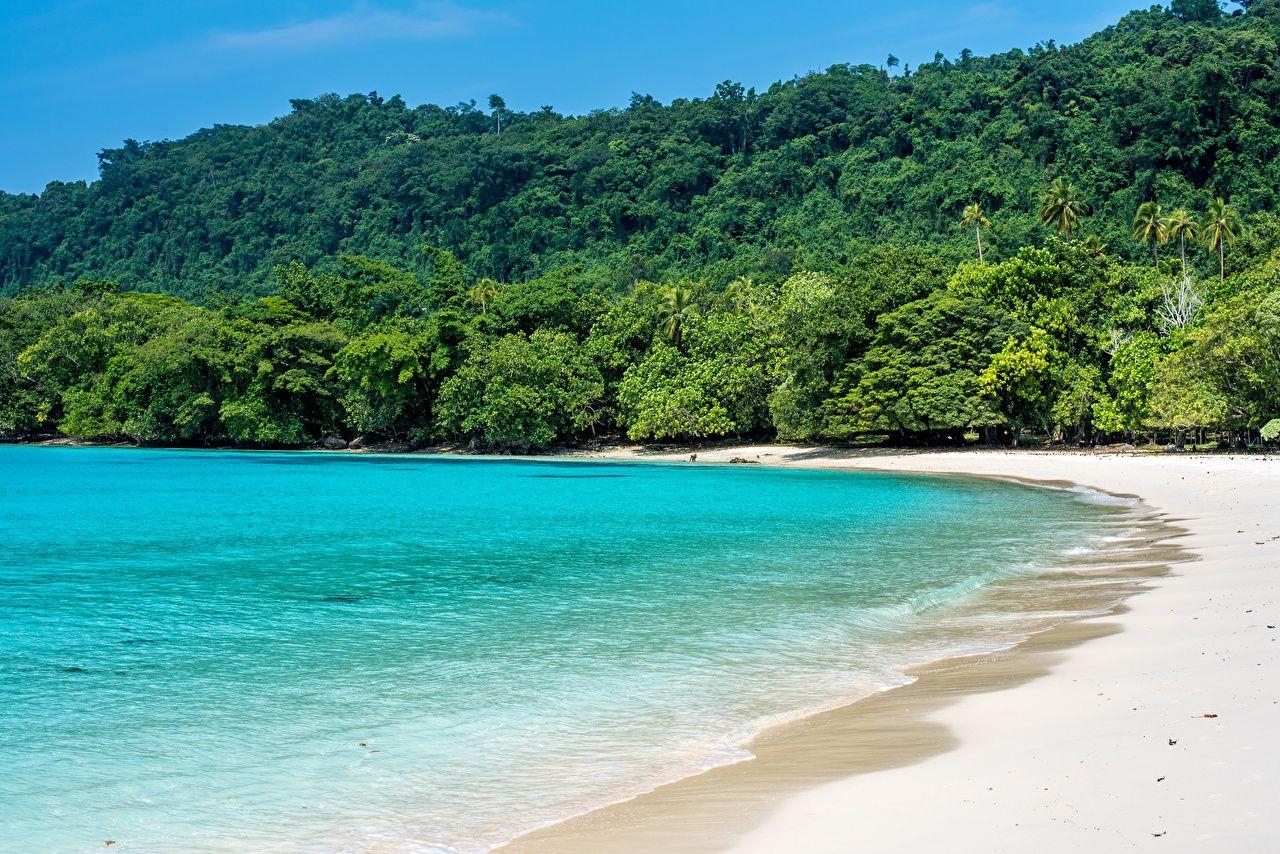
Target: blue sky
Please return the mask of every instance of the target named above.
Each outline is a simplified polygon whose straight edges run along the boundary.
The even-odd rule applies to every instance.
[[[48,180],[94,179],[97,152],[129,138],[175,138],[216,123],[261,123],[288,111],[288,99],[330,92],[400,94],[412,105],[427,102],[451,104],[500,92],[512,109],[529,110],[548,104],[570,114],[625,104],[633,90],[668,100],[704,95],[726,77],[757,87],[840,62],[880,64],[890,51],[912,65],[931,59],[936,49],[954,57],[965,46],[982,55],[1051,38],[1069,44],[1107,25],[1140,3],[1135,0],[1081,0],[1068,4],[1005,0],[876,3],[803,0],[650,0],[534,2],[530,0],[370,0],[219,2],[204,0],[55,1],[0,0],[0,190],[38,192]]]

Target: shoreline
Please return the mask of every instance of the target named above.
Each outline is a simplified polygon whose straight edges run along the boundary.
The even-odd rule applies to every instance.
[[[1126,850],[1153,843],[1176,850],[1268,851],[1267,841],[1280,827],[1280,795],[1268,773],[1280,758],[1272,737],[1280,693],[1280,456],[1226,452],[1174,455],[1034,449],[862,450],[769,445],[661,451],[632,447],[528,457],[548,464],[571,459],[626,460],[687,464],[695,450],[700,464],[728,464],[736,457],[772,466],[977,477],[1141,497],[1160,517],[1186,530],[1179,542],[1198,560],[1144,583],[1144,595],[1130,597],[1108,615],[1073,619],[1018,646],[1004,661],[1024,660],[1024,677],[995,672],[980,690],[938,689],[945,704],[916,696],[885,720],[895,724],[906,711],[928,724],[912,738],[937,747],[911,759],[815,774],[801,762],[795,744],[776,752],[786,772],[758,779],[752,807],[727,799],[715,776],[725,768],[759,772],[761,759],[728,765],[523,835],[501,849],[513,851],[846,851],[853,847],[902,852],[942,846],[949,850],[1024,851]],[[722,800],[719,811],[700,808],[697,832],[653,846],[644,843],[619,810],[644,806],[649,821],[672,826],[683,799],[659,802],[671,790],[709,781]],[[901,687],[797,722],[797,729],[847,710],[855,718],[883,696],[908,696]],[[828,738],[822,749],[859,748],[853,735]],[[859,736],[873,744],[885,729],[867,726]],[[956,661],[955,673],[974,673],[973,659]],[[436,452],[435,456],[465,459],[474,455]],[[917,803],[928,797],[923,818]]]
[[[1120,694],[1106,672],[1088,673],[1099,645],[1135,647],[1152,595],[1179,592],[1188,577],[1203,581],[1222,519],[1198,484],[1174,484],[1197,471],[1234,475],[1232,487],[1262,477],[1264,498],[1237,537],[1273,518],[1271,539],[1280,555],[1280,468],[1265,457],[1083,453],[1023,450],[892,452],[770,446],[741,446],[697,451],[699,463],[756,462],[775,466],[987,477],[1052,488],[1080,488],[1138,499],[1166,525],[1160,546],[1177,536],[1188,542],[1160,554],[1163,566],[1198,558],[1186,568],[1122,581],[1128,589],[1100,614],[1069,617],[1004,650],[910,668],[915,681],[763,732],[746,745],[756,758],[717,768],[523,835],[499,851],[847,851],[852,840],[872,850],[916,850],[926,845],[995,850],[1072,850],[1084,845],[1118,846],[1117,833],[1131,845],[1172,834],[1167,828],[1138,829],[1140,815],[1151,814],[1146,823],[1197,824],[1163,811],[1179,786],[1155,783],[1150,793],[1115,787],[1107,774],[1081,787],[1063,816],[1050,794],[1055,787],[1032,785],[997,796],[992,785],[946,801],[944,813],[922,822],[906,806],[923,793],[955,788],[959,780],[988,776],[1006,791],[1010,773],[1050,781],[1089,778],[1079,768],[1116,764],[1117,752],[1100,737],[1080,743],[1066,757],[1042,758],[1078,722],[1062,704],[1064,670],[1087,671],[1070,680],[1076,686],[1085,677]],[[1196,847],[1208,840],[1229,840],[1241,850],[1259,850],[1269,822],[1243,823],[1202,810],[1197,831],[1165,844]],[[1103,692],[1074,691],[1093,707],[1079,711],[1112,739],[1146,744],[1147,731],[1127,731],[1129,715],[1108,713]],[[1030,711],[1014,728],[1022,750],[1043,759],[1007,762],[994,741],[990,720],[1000,718],[1011,698]],[[625,449],[568,454],[575,458],[688,462],[688,453]],[[1168,688],[1158,660],[1149,660],[1139,674],[1130,674],[1126,694],[1157,683]],[[1253,785],[1239,794],[1250,816],[1280,804]],[[1275,583],[1263,570],[1247,592],[1274,604]],[[1116,813],[1116,802],[1132,806],[1086,830],[1077,820],[1083,812]],[[1256,723],[1240,736],[1262,749],[1267,735]],[[1255,764],[1264,768],[1280,751],[1271,747]],[[1277,684],[1274,671],[1257,667],[1272,688]],[[1158,479],[1169,481],[1170,491],[1153,488]]]
[[[837,460],[943,454],[1051,454],[1071,456],[1119,456],[1169,458],[1237,456],[1280,459],[1280,446],[1212,450],[1188,448],[1178,451],[1160,444],[1133,445],[1126,443],[1080,446],[1068,444],[1032,444],[1019,446],[972,444],[957,446],[859,445],[798,445],[783,443],[751,443],[719,440],[697,444],[662,443],[644,444],[618,438],[600,440],[592,444],[556,445],[536,451],[471,450],[465,443],[451,442],[420,445],[389,439],[371,440],[352,448],[344,439],[342,447],[327,446],[322,442],[303,445],[258,445],[233,443],[197,444],[171,443],[147,444],[121,438],[75,438],[67,436],[0,436],[0,445],[43,447],[210,451],[254,453],[318,453],[344,455],[430,456],[463,458],[547,460],[568,459],[635,460],[688,462],[690,454],[696,454],[702,462],[762,464],[787,467],[797,463],[775,458],[797,451],[826,453]],[[744,450],[759,452],[773,460],[741,457]],[[851,467],[839,463],[820,467],[838,469]],[[998,479],[1018,481],[1018,477],[998,475]],[[946,473],[921,470],[921,474]]]

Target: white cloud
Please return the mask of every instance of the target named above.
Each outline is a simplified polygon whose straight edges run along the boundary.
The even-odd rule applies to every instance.
[[[471,36],[486,25],[510,24],[512,19],[501,13],[474,9],[447,2],[423,2],[406,11],[385,10],[363,4],[337,15],[253,30],[217,33],[210,38],[209,46],[219,50],[250,51],[277,50],[302,52],[340,45],[366,44],[374,41],[397,40],[421,41]]]
[[[1011,15],[1003,3],[998,0],[990,0],[990,2],[981,2],[971,5],[964,9],[964,16],[971,20],[992,20]]]

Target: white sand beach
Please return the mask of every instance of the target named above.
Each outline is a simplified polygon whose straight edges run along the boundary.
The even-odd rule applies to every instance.
[[[993,852],[1124,851],[1132,850],[1264,852],[1280,850],[1280,633],[1280,458],[999,451],[862,453],[812,448],[761,446],[699,451],[697,464],[743,459],[771,465],[967,474],[1074,483],[1114,493],[1133,494],[1186,532],[1177,542],[1196,557],[1155,580],[1114,614],[1075,623],[1070,642],[1025,651],[1022,676],[1003,680],[988,662],[985,688],[958,690],[948,697],[902,694],[897,708],[881,703],[880,715],[921,712],[931,726],[920,729],[921,755],[832,781],[803,784],[803,762],[783,774],[775,757],[707,774],[704,788],[756,773],[766,797],[708,820],[716,833],[673,835],[658,843],[664,849],[768,852],[927,851]],[[631,801],[518,841],[514,850],[656,850],[641,831],[694,802],[677,784]],[[618,451],[608,455],[688,460],[688,455]],[[865,750],[875,748],[874,726],[856,732]],[[846,719],[856,723],[860,705],[874,715],[875,700],[846,708]],[[825,742],[810,742],[811,751],[833,746],[829,729]]]

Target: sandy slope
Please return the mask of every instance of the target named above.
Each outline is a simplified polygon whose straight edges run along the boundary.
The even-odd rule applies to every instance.
[[[1280,851],[1280,630],[1273,628],[1280,619],[1280,459],[975,452],[859,456],[836,451],[758,447],[699,453],[699,464],[740,456],[770,464],[965,473],[1070,481],[1114,492],[1137,494],[1189,531],[1181,544],[1199,556],[1130,601],[1128,612],[1106,618],[1124,629],[1071,649],[1046,677],[1012,689],[969,695],[930,714],[959,738],[959,747],[920,763],[843,779],[781,799],[773,813],[739,839],[734,850],[743,852],[926,851]]]

